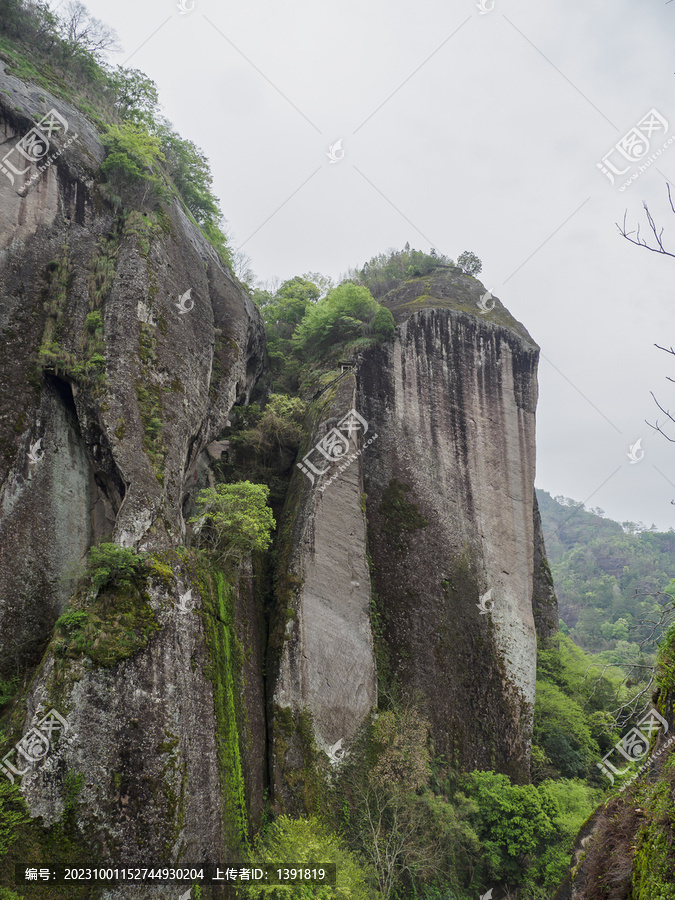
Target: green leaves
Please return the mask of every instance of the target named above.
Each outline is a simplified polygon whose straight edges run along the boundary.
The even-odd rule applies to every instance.
[[[244,481],[233,484],[221,484],[214,488],[208,488],[200,492],[197,499],[200,513],[189,521],[198,525],[201,543],[208,548],[218,562],[224,566],[232,562],[236,563],[253,550],[262,551],[268,548],[272,542],[271,533],[276,524],[271,510],[267,505],[269,487]]]
[[[102,138],[102,143],[108,149],[108,154],[101,166],[101,170],[106,176],[114,189],[127,200],[144,202],[149,193],[160,199],[164,194],[162,178],[157,172],[159,163],[165,160],[159,138],[150,134],[141,126],[134,124],[110,125],[107,132]]]
[[[89,551],[89,563],[92,586],[99,592],[104,589],[116,586],[129,586],[141,573],[143,562],[143,558],[137,554],[135,550],[118,546],[112,543],[103,543],[96,547],[92,547]]]
[[[371,885],[374,880],[373,873],[364,865],[345,847],[340,838],[317,818],[300,819],[294,820],[286,816],[280,816],[272,825],[265,836],[257,841],[252,861],[256,864],[317,868],[326,863],[335,863],[337,868],[337,882],[335,886],[311,884],[288,886],[275,886],[258,883],[245,889],[245,896],[259,900],[266,898],[319,898],[323,900],[376,900],[381,896]]]
[[[293,342],[298,353],[308,358],[320,357],[331,351],[339,355],[341,348],[335,346],[372,334],[379,341],[391,339],[394,332],[394,321],[391,312],[377,303],[367,288],[346,282],[331,291],[324,300],[308,307],[307,312],[293,335]]]

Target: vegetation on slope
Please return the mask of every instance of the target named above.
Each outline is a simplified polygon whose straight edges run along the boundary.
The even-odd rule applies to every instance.
[[[223,229],[224,221],[218,200],[213,192],[210,166],[202,151],[190,141],[180,137],[160,111],[156,85],[142,72],[105,63],[105,51],[116,46],[114,31],[89,15],[80,2],[65,6],[65,15],[54,12],[45,3],[22,0],[0,0],[0,58],[7,63],[9,73],[38,84],[57,97],[75,106],[100,129],[108,154],[101,169],[107,181],[102,187],[104,196],[117,208],[153,207],[173,196],[181,201],[189,216],[219,252],[224,262],[231,267],[232,257]]]

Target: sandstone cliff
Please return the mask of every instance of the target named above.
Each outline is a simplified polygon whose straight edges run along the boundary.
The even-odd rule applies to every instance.
[[[51,825],[64,813],[66,772],[79,773],[78,827],[98,859],[219,861],[239,841],[237,799],[227,786],[222,743],[239,746],[238,725],[226,700],[241,689],[224,683],[223,658],[235,679],[245,672],[248,715],[241,720],[241,745],[251,749],[243,764],[255,815],[259,815],[265,772],[265,730],[261,667],[262,637],[248,588],[232,593],[172,550],[183,546],[196,489],[208,483],[206,446],[220,433],[235,402],[245,403],[264,365],[265,333],[257,310],[176,199],[156,209],[117,211],[102,193],[99,167],[105,153],[93,126],[73,107],[8,75],[0,62],[0,125],[7,149],[53,108],[68,125],[68,132],[53,134],[51,151],[65,150],[34,182],[35,164],[13,182],[0,173],[0,411],[0,667],[7,676],[36,665],[50,645],[25,697],[12,708],[7,737],[18,739],[52,706],[68,721],[70,730],[31,783],[21,783],[30,811]],[[123,609],[90,651],[99,664],[62,640],[50,643],[55,622],[72,593],[90,545],[105,541],[156,553],[154,567],[125,613]],[[236,668],[233,643],[246,641],[250,653]],[[138,638],[135,656],[123,648],[133,632]],[[221,647],[223,615],[228,617],[229,641]]]
[[[243,849],[260,821],[268,787],[277,809],[308,810],[382,698],[409,697],[430,719],[434,749],[461,769],[489,768],[528,780],[537,634],[546,641],[556,628],[556,608],[533,491],[537,345],[499,302],[483,316],[478,306],[482,285],[455,270],[408,282],[385,299],[397,322],[395,340],[367,350],[312,387],[304,445],[288,489],[275,554],[266,559],[278,586],[269,641],[258,574],[247,560],[235,585],[191,549],[190,519],[198,489],[211,484],[233,407],[246,405],[257,388],[264,405],[265,338],[259,312],[175,196],[163,203],[119,207],[106,190],[100,166],[106,155],[95,127],[74,107],[8,75],[1,63],[0,124],[8,147],[52,109],[68,127],[51,135],[54,163],[40,174],[33,165],[13,180],[0,173],[0,643],[0,675],[24,674],[24,683],[3,721],[10,747],[54,708],[69,725],[43,765],[29,765],[20,785],[31,815],[52,839],[67,820],[74,843],[59,850],[106,861],[216,863]],[[81,585],[88,549],[107,541],[143,554],[143,565],[130,581],[111,579],[98,593]]]
[[[455,272],[411,281],[385,298],[398,323],[395,343],[364,352],[331,404],[319,397],[313,411],[315,425],[308,451],[354,406],[377,438],[331,483],[337,464],[313,486],[301,472],[295,474],[305,505],[291,535],[291,567],[297,582],[288,602],[289,616],[275,697],[278,706],[313,713],[315,742],[336,761],[373,707],[377,686],[367,628],[368,608],[381,652],[380,683],[387,690],[400,690],[422,705],[430,719],[435,747],[464,769],[490,768],[527,780],[536,670],[536,631],[546,640],[556,628],[556,605],[544,552],[534,490],[537,345],[497,300],[492,311],[481,316],[478,302],[484,291],[478,280]],[[363,489],[372,582],[364,583],[366,543],[358,497]],[[276,728],[290,768],[301,766],[299,753],[288,751],[288,726]],[[346,454],[363,446],[363,427]],[[345,630],[358,640],[358,649],[344,641]],[[321,635],[313,634],[307,622],[321,622]]]

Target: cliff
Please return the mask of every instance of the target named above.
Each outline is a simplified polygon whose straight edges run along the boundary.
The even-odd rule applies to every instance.
[[[251,748],[244,765],[254,817],[260,814],[265,774],[265,730],[260,658],[254,672],[246,659],[235,665],[234,643],[246,642],[251,660],[262,637],[250,589],[231,591],[181,553],[196,491],[210,482],[207,447],[222,430],[235,403],[246,403],[264,365],[265,337],[258,310],[176,199],[154,207],[119,210],[103,195],[100,165],[106,153],[93,126],[73,106],[7,74],[0,62],[0,125],[7,150],[52,109],[69,127],[50,136],[55,162],[34,180],[36,164],[13,180],[0,173],[0,410],[0,665],[5,676],[36,670],[29,687],[6,721],[6,751],[52,707],[69,722],[69,731],[31,784],[21,783],[31,814],[51,826],[63,815],[68,771],[80,778],[77,821],[84,843],[98,859],[218,861],[242,840],[235,794],[221,746],[228,728],[235,747],[239,740],[234,708],[222,699],[241,692],[226,680],[248,674],[245,693],[249,716],[241,718],[241,746]],[[88,548],[103,541],[154,554],[152,568],[125,589],[111,587],[105,601],[80,596],[81,618],[54,637],[54,625],[82,576]],[[220,623],[226,615],[232,647],[224,662]]]
[[[294,498],[290,558],[296,584],[287,604],[288,623],[275,696],[277,706],[312,712],[316,744],[337,762],[374,705],[377,688],[370,631],[380,648],[380,685],[387,691],[400,691],[419,702],[431,721],[434,746],[463,769],[492,768],[527,781],[536,671],[536,632],[547,640],[557,626],[555,597],[546,563],[534,491],[537,345],[497,300],[492,311],[480,316],[478,302],[484,291],[478,280],[456,272],[410,281],[384,298],[398,321],[394,343],[365,351],[335,387],[314,401],[312,437],[304,450],[311,452],[353,407],[365,421],[352,432],[343,458],[355,458],[336,478],[339,462],[313,484],[299,470],[295,475],[298,493]],[[284,750],[289,740],[287,720],[280,719],[276,733]],[[307,763],[297,751],[287,752],[292,770]],[[371,578],[365,577],[368,546]]]
[[[397,324],[392,340],[368,340],[334,372],[332,358],[302,377],[307,413],[297,464],[274,482],[282,515],[272,553],[253,555],[225,575],[190,523],[200,488],[240,479],[227,439],[253,398],[264,409],[268,396],[265,332],[259,311],[167,181],[161,196],[122,203],[106,176],[106,151],[97,127],[68,101],[15,77],[0,63],[0,123],[6,148],[0,188],[0,678],[19,678],[16,695],[3,711],[3,773],[19,787],[31,821],[22,824],[22,845],[0,859],[0,876],[6,883],[13,863],[101,862],[207,864],[242,857],[268,811],[315,811],[378,709],[410,702],[430,724],[432,748],[458,771],[489,769],[528,781],[538,635],[547,642],[556,629],[556,607],[534,494],[537,345],[495,297],[492,309],[481,310],[482,284],[454,268],[404,282],[383,300]],[[53,710],[63,727],[45,759],[26,761],[18,747],[26,735],[36,736]],[[37,122],[49,132],[44,172],[16,148]],[[144,177],[163,180],[149,164]],[[158,896],[151,886],[136,895]]]

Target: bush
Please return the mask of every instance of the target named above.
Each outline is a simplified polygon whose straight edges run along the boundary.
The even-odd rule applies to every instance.
[[[83,627],[88,622],[89,616],[84,610],[68,610],[61,615],[57,620],[55,624],[55,628],[61,628],[69,634],[71,634]]]
[[[121,547],[112,543],[103,543],[97,547],[92,547],[89,551],[88,557],[92,587],[99,593],[106,588],[130,586],[142,572],[143,559],[135,550]]]
[[[29,817],[24,800],[19,792],[18,785],[13,785],[3,778],[0,782],[0,857],[2,857],[11,845],[18,839],[18,827],[29,821]]]
[[[265,465],[271,465],[273,458],[278,457],[292,461],[303,438],[304,432],[302,425],[306,412],[306,404],[300,399],[281,394],[271,394],[263,411],[255,425],[238,433],[232,442],[244,448],[251,448],[262,460]]]
[[[165,195],[162,178],[157,174],[158,164],[166,158],[162,152],[159,138],[151,135],[143,128],[134,124],[110,125],[107,132],[101,139],[109,154],[101,165],[101,170],[106,176],[114,191],[129,202],[138,202],[141,206],[149,196],[160,198]]]
[[[244,888],[244,896],[258,900],[287,897],[302,900],[306,898],[357,900],[376,900],[381,896],[374,887],[375,877],[372,871],[345,847],[341,839],[317,818],[299,819],[294,820],[286,816],[281,816],[271,825],[266,834],[257,840],[252,857],[252,864],[292,865],[313,868],[330,862],[336,865],[337,879],[335,886],[312,884],[288,886],[277,886],[257,884]]]
[[[439,254],[433,249],[428,253],[413,249],[407,243],[402,251],[392,250],[373,257],[360,269],[353,269],[348,272],[348,277],[355,283],[367,287],[375,298],[380,298],[407,280],[431,274],[436,268],[453,266],[453,261],[443,254]]]
[[[524,876],[521,860],[525,857],[540,856],[557,832],[557,821],[558,807],[550,793],[543,791],[532,785],[512,785],[506,775],[476,771],[466,776],[465,789],[467,797],[475,801],[478,808],[475,824],[475,829],[481,841],[489,875],[514,885],[520,884]]]

